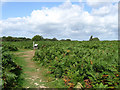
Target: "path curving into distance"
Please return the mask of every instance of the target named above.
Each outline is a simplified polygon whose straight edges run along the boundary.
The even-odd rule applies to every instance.
[[[16,55],[19,59],[19,65],[21,65],[23,70],[23,74],[25,74],[23,76],[25,80],[25,82],[23,84],[23,88],[47,88],[49,87],[45,86],[45,82],[46,84],[47,80],[42,80],[44,79],[42,74],[43,72],[43,70],[39,68],[33,60],[32,62],[32,59],[35,53],[35,50],[27,50],[23,52],[17,52]]]

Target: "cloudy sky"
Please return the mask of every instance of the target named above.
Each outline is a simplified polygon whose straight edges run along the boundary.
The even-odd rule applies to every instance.
[[[2,3],[2,18],[0,21],[0,25],[3,27],[0,27],[1,32],[0,35],[5,36],[26,37],[31,38],[36,35],[41,35],[45,38],[52,38],[56,37],[58,39],[65,39],[69,38],[73,40],[88,40],[91,35],[95,36],[93,37],[99,37],[101,41],[102,40],[117,40],[118,38],[118,3],[116,2],[99,2],[99,0],[96,1],[98,2],[90,2],[90,0],[86,0],[86,2],[82,2],[82,0],[79,1],[81,2],[71,2],[68,0],[64,2],[6,2]]]

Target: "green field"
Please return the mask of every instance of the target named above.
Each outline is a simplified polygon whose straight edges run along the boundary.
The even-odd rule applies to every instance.
[[[35,53],[33,58],[33,62],[35,62],[39,67],[43,67],[48,69],[46,77],[54,78],[55,80],[57,79],[61,82],[59,86],[59,88],[63,87],[64,85],[64,88],[120,88],[120,74],[118,71],[118,55],[119,57],[118,50],[118,41],[38,41],[34,43],[38,43],[38,49],[35,50]],[[2,48],[3,57],[2,55],[3,68],[3,73],[2,80],[3,78],[3,83],[2,83],[4,87],[21,87],[22,89],[22,85],[20,85],[21,80],[19,79],[22,70],[21,70],[20,66],[16,66],[15,58],[13,54],[17,52],[21,52],[27,50],[32,50],[33,48],[32,41],[21,41],[17,42],[2,42],[3,47]],[[51,83],[55,85],[49,85],[47,86],[51,86],[59,85],[55,83],[59,83],[56,81],[53,83]],[[6,70],[8,68],[11,70]],[[18,75],[17,71],[18,72],[20,73]],[[11,82],[12,79],[12,84]]]

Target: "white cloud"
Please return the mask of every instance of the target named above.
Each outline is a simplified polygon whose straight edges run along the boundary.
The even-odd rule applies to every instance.
[[[106,5],[106,3],[111,3],[109,2],[105,2],[109,0],[87,0],[87,4],[92,7],[97,8],[95,7],[100,7]]]
[[[107,6],[105,5],[110,4],[114,2],[115,3],[116,2],[117,4],[120,0],[79,0],[79,2],[85,2],[90,6],[93,8],[98,8],[103,6]]]
[[[40,10],[33,10],[30,16],[13,18],[9,18],[6,20],[4,20],[0,21],[0,24],[1,22],[3,32],[1,33],[4,35],[23,36],[32,37],[37,34],[41,35],[46,38],[51,38],[56,37],[57,39],[68,38],[82,40],[88,40],[90,36],[90,35],[97,36],[101,39],[117,39],[117,27],[118,27],[117,23],[118,18],[117,17],[117,4],[113,5],[114,4],[104,5],[102,7],[98,8],[93,8],[91,13],[87,12],[89,11],[84,11],[84,9],[79,5],[74,5],[69,2],[65,2],[65,3],[57,7],[55,7],[49,8],[45,7]]]
[[[114,4],[108,4],[106,5],[105,5],[97,9],[95,8],[92,9],[92,14],[96,15],[100,15],[105,16],[103,15],[108,15],[115,14],[113,15],[118,14],[115,12],[118,12],[118,4],[112,5]]]

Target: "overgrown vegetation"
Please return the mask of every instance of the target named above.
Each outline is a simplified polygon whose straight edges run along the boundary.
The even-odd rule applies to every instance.
[[[62,40],[64,41],[57,41],[57,40],[53,42],[51,41],[38,41],[34,42],[37,43],[39,49],[35,51],[34,61],[38,62],[41,65],[49,69],[48,74],[49,76],[53,76],[57,79],[58,78],[64,81],[65,87],[72,88],[77,88],[75,87],[82,88],[120,88],[120,74],[117,69],[118,69],[118,56],[119,58],[118,49],[118,41],[91,41],[68,41]],[[4,84],[3,82],[4,87],[17,87],[17,83],[19,82],[16,82],[19,77],[18,71],[22,72],[20,71],[21,67],[17,65],[14,61],[14,56],[7,51],[16,51],[19,49],[33,49],[33,45],[32,41],[23,41],[21,42],[3,42],[3,49],[2,53],[3,53],[2,59],[3,63],[3,76]],[[9,82],[13,81],[12,82],[12,83]],[[9,84],[6,83],[11,83]]]
[[[13,88],[21,87],[21,85],[19,81],[21,81],[19,80],[23,78],[20,77],[22,68],[18,65],[17,64],[17,63],[13,61],[16,59],[15,56],[10,52],[13,51],[17,51],[18,49],[16,46],[12,45],[7,45],[5,43],[1,49],[2,49],[2,88],[4,89],[8,88],[12,88],[15,87]]]
[[[34,60],[38,62],[42,65],[49,68],[49,72],[47,73],[54,75],[54,77],[63,79],[68,87],[77,87],[79,82],[82,85],[78,87],[81,88],[119,88],[120,86],[120,74],[117,70],[118,64],[118,42],[116,41],[111,41],[91,42],[87,41],[89,42],[43,42],[39,50],[36,51],[34,58]]]
[[[15,48],[14,49],[13,51],[17,51],[19,49],[33,49],[33,42],[31,41],[23,41],[21,42],[3,42],[3,47],[6,47],[9,48],[8,46],[12,46],[10,48]],[[6,48],[4,48],[4,49],[5,49]],[[17,48],[17,49],[16,50],[16,48]]]
[[[5,44],[2,46],[2,53],[6,51],[18,51],[18,49],[15,45]]]

